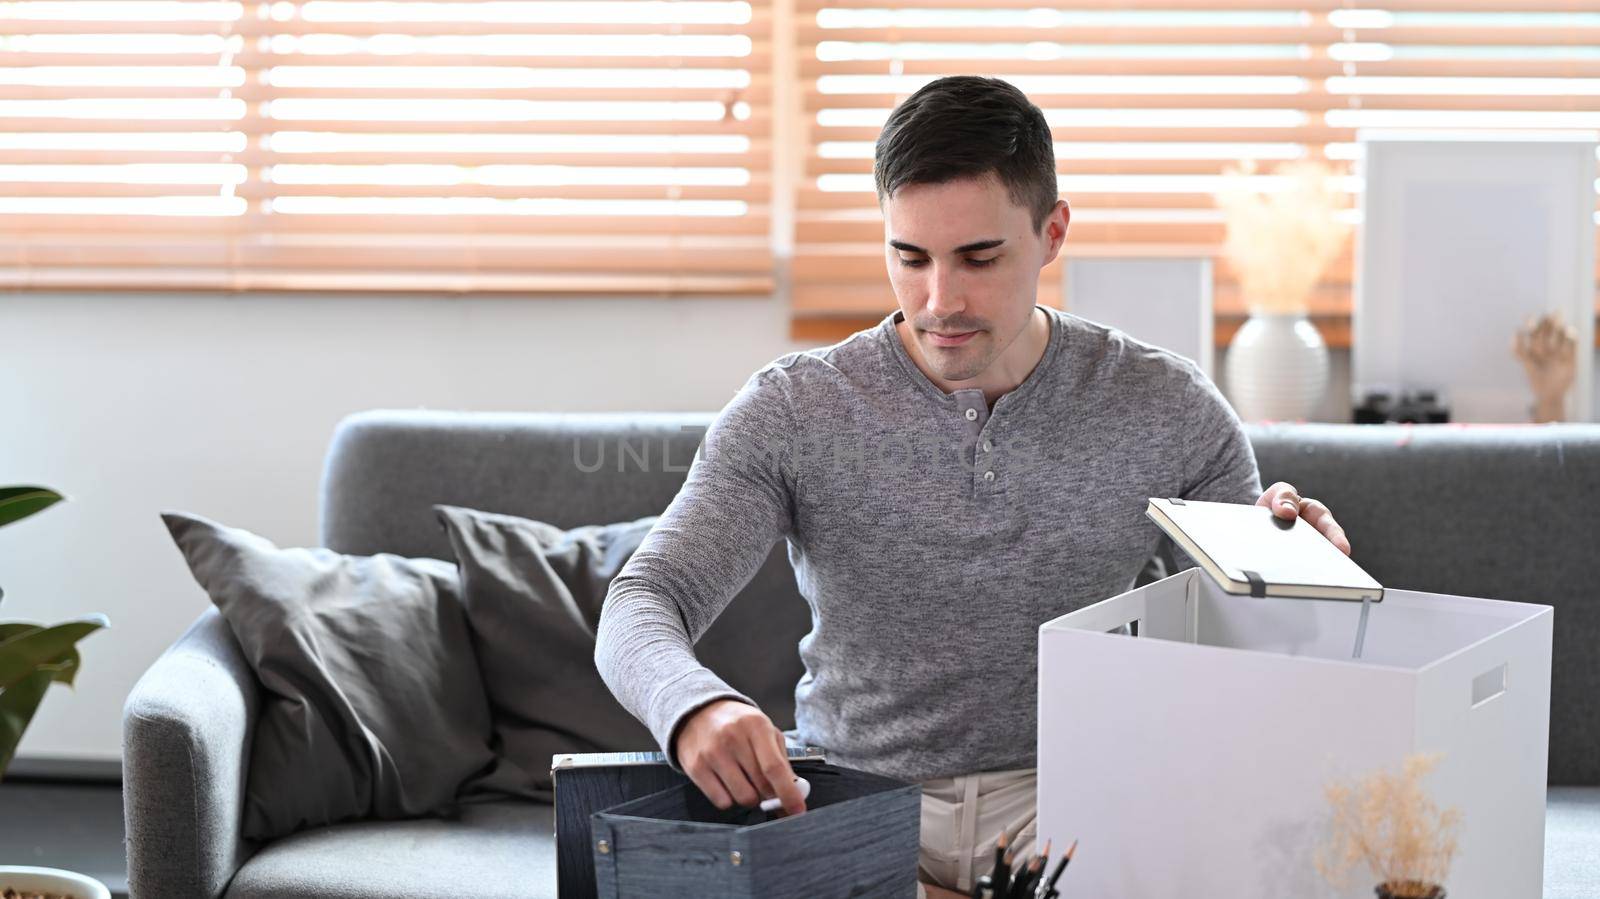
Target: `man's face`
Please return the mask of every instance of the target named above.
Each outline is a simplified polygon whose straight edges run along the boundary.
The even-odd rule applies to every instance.
[[[1066,207],[1060,201],[1040,231],[1033,230],[1030,211],[1013,203],[999,179],[991,175],[936,184],[907,184],[883,202],[886,231],[886,260],[891,284],[904,317],[928,366],[945,381],[968,381],[985,371],[1028,327],[1036,301],[1038,272],[1057,254],[1067,226]]]

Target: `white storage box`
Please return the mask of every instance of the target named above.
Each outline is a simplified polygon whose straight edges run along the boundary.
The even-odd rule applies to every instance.
[[[1396,771],[1411,752],[1441,752],[1440,763],[1422,783],[1439,806],[1460,808],[1459,847],[1446,883],[1449,899],[1536,899],[1541,895],[1553,609],[1545,606],[1388,589],[1371,611],[1361,660],[1351,660],[1361,605],[1353,602],[1243,597],[1227,594],[1197,568],[1048,621],[1040,627],[1038,764],[1039,840],[1082,844],[1063,882],[1063,895],[1078,897],[1261,897],[1372,897],[1377,878],[1357,865],[1345,890],[1331,889],[1315,868],[1315,853],[1329,841],[1327,783],[1349,782],[1383,767]],[[1109,632],[1135,621],[1137,636]]]

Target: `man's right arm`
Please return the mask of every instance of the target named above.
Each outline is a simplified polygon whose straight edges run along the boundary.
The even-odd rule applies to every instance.
[[[595,659],[599,673],[622,705],[649,727],[673,767],[686,772],[718,806],[730,799],[752,806],[761,797],[782,796],[791,812],[803,807],[792,785],[781,732],[744,696],[699,662],[692,648],[735,594],[753,577],[777,541],[792,533],[795,480],[791,444],[796,432],[786,392],[787,372],[770,366],[752,377],[714,421],[679,493],[610,586],[598,628]]]

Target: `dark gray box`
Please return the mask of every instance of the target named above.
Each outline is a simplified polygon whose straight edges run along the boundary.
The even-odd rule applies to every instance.
[[[920,830],[921,786],[822,763],[799,763],[793,769],[812,784],[806,814],[772,818],[758,809],[719,810],[692,784],[679,785],[593,814],[591,824],[597,896],[601,899],[656,897],[663,899],[846,899],[850,897],[916,897]]]
[[[690,783],[688,778],[672,770],[661,752],[561,753],[552,757],[557,854],[557,892],[559,899],[596,899],[593,842],[591,838],[591,819],[594,813],[677,785]],[[805,761],[825,762],[826,758],[817,747],[791,747],[787,750],[791,765]]]

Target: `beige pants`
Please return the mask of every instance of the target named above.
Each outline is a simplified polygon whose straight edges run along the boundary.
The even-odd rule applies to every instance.
[[[1008,845],[1016,850],[1015,858],[1025,859],[1033,852],[1036,833],[1036,771],[1032,768],[981,773],[924,781],[921,814],[921,842],[919,858],[919,880],[962,892],[969,892],[979,876],[990,872],[993,866],[995,845],[1002,831],[1008,836]],[[919,899],[926,895],[919,884]]]

